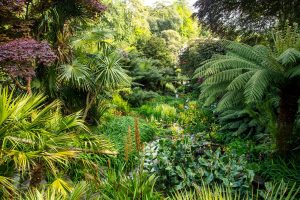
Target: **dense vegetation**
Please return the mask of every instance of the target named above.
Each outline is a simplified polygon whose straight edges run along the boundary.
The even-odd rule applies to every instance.
[[[216,200],[244,199],[289,200],[300,199],[300,50],[299,1],[222,1],[210,0],[196,1],[194,14],[185,0],[179,0],[168,4],[159,2],[151,6],[146,6],[140,0],[47,0],[0,0],[0,199],[56,200],[61,199],[115,199],[119,200],[198,199]]]

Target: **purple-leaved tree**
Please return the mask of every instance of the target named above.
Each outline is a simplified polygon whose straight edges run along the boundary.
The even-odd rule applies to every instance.
[[[17,87],[23,90],[26,90],[30,95],[31,91],[31,87],[30,86],[32,78],[35,76],[35,69],[38,64],[45,66],[52,64],[57,58],[55,54],[52,50],[48,43],[44,41],[43,42],[39,42],[33,39],[29,38],[20,38],[0,45],[0,69],[9,75],[14,81]],[[25,87],[22,82],[26,84]]]

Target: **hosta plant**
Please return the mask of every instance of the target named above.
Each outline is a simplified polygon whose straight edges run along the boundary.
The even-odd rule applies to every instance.
[[[178,190],[190,187],[194,184],[199,184],[203,182],[206,184],[218,183],[230,187],[238,189],[248,189],[250,186],[254,175],[253,171],[247,169],[246,165],[247,163],[246,159],[242,156],[238,157],[234,155],[223,153],[220,148],[216,148],[218,144],[215,144],[201,140],[194,140],[188,136],[184,137],[184,138],[173,141],[169,139],[162,139],[158,142],[157,147],[153,147],[150,149],[153,153],[145,152],[145,163],[144,167],[146,171],[156,174],[158,177],[157,187],[161,189]]]

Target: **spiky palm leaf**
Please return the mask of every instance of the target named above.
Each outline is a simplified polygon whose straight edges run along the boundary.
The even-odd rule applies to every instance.
[[[131,79],[127,74],[120,64],[120,57],[117,53],[113,52],[112,52],[102,55],[98,55],[93,62],[93,66],[95,69],[97,74],[96,79],[96,84],[102,87],[103,88],[111,89],[112,88],[117,88],[121,86],[126,86],[130,84],[131,80]]]
[[[77,159],[81,159],[79,155],[87,152],[93,154],[115,154],[113,146],[106,138],[92,135],[82,121],[80,112],[66,116],[63,116],[60,112],[60,104],[57,100],[47,105],[44,104],[45,98],[42,94],[32,95],[28,95],[18,96],[13,99],[14,95],[13,92],[9,92],[7,88],[0,88],[0,107],[1,111],[0,118],[0,140],[1,144],[0,161],[0,166],[5,168],[4,172],[16,169],[20,172],[21,176],[28,174],[40,167],[54,176],[58,175],[60,169],[67,168],[69,164]],[[9,167],[8,163],[13,164],[13,167]],[[82,134],[88,135],[82,138]]]

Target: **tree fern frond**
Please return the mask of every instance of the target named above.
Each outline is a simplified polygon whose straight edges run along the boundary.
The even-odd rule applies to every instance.
[[[233,57],[227,57],[227,58],[219,60],[220,61],[213,61],[215,62],[205,64],[203,67],[207,67],[207,69],[206,70],[200,69],[196,75],[197,76],[207,76],[218,73],[218,72],[230,69],[235,69],[252,70],[256,70],[261,68],[260,66],[250,62],[246,60],[243,60],[239,58]]]
[[[245,87],[246,84],[255,72],[256,71],[249,71],[247,72],[246,72],[238,76],[234,79],[233,80],[228,86],[227,89],[230,90],[239,90]]]
[[[268,57],[272,55],[273,55],[273,53],[270,48],[263,45],[255,45],[253,48],[253,49],[262,55],[266,57]]]
[[[231,69],[222,71],[210,76],[206,79],[206,83],[209,84],[214,83],[218,83],[226,81],[231,81],[236,77],[242,74],[243,70],[238,68],[236,69]]]
[[[281,54],[281,55],[276,59],[284,65],[286,66],[291,65],[297,63],[300,59],[300,51],[297,50],[293,48],[290,48],[288,49]]]
[[[241,103],[243,99],[243,95],[242,91],[238,90],[234,90],[236,91],[227,92],[222,98],[219,102],[217,107],[217,111],[220,111],[241,105]]]
[[[299,78],[300,76],[300,65],[298,65],[292,68],[287,71],[286,76],[289,78],[293,78],[298,76]]]
[[[228,82],[224,82],[222,83],[210,85],[206,85],[202,87],[203,89],[201,95],[200,93],[200,98],[203,99],[205,99],[205,106],[209,106],[210,105],[214,102],[215,102],[217,98],[225,94],[227,85],[228,85]]]
[[[262,60],[262,56],[259,52],[255,51],[255,49],[248,45],[240,43],[234,42],[229,42],[227,46],[226,44],[226,49],[227,47],[228,51],[233,53],[244,59],[254,63],[259,64]]]
[[[261,100],[268,86],[269,88],[271,81],[271,79],[270,74],[268,70],[258,70],[249,80],[246,85],[245,88],[244,94],[247,102],[249,103]]]

